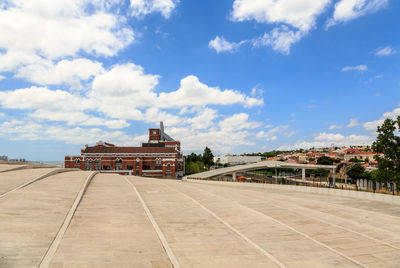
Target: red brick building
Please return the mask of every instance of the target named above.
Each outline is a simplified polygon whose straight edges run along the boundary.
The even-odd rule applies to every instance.
[[[180,142],[174,140],[164,132],[163,124],[161,121],[159,129],[153,128],[149,129],[149,138],[148,143],[143,143],[141,147],[118,147],[113,144],[100,141],[93,146],[86,146],[81,151],[81,156],[65,156],[65,168],[78,168],[84,170],[98,170],[105,173],[109,172],[111,173],[130,174],[139,176],[160,177],[182,177],[184,173],[184,165],[183,156],[181,152],[181,146]]]

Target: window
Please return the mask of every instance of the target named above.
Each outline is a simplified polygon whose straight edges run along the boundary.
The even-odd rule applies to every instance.
[[[171,165],[169,163],[167,166],[167,171],[170,171],[171,169]]]
[[[101,170],[101,160],[99,159],[97,159],[94,161],[95,163],[94,169],[97,170]]]
[[[122,159],[116,159],[116,170],[122,170]]]
[[[143,165],[143,170],[152,170],[152,167],[149,165]]]
[[[86,170],[92,170],[92,159],[87,159],[86,162]]]
[[[80,159],[75,159],[74,164],[74,168],[80,168]]]
[[[140,166],[140,160],[138,157],[136,160],[136,164],[137,170]]]
[[[127,165],[127,170],[133,170],[133,165]]]
[[[153,134],[156,134],[156,132],[157,131],[153,130]]]
[[[155,170],[162,170],[162,160],[160,158],[156,158],[155,163]]]

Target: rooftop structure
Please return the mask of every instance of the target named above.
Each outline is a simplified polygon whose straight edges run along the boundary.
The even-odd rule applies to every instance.
[[[362,192],[352,192],[341,190],[266,184],[165,180],[113,174],[102,174],[92,171],[44,168],[13,170],[15,164],[10,167],[0,164],[0,224],[0,267],[198,267],[400,267],[400,235],[399,231],[400,197]],[[386,200],[393,203],[382,203]]]
[[[125,174],[134,174],[140,176],[165,177],[182,177],[184,172],[184,164],[180,141],[176,141],[164,132],[163,122],[160,122],[160,128],[149,128],[149,138],[147,143],[143,143],[141,147],[120,147],[113,144],[101,141],[97,142],[95,146],[90,146],[86,145],[81,151],[81,156],[65,156],[65,168],[78,168],[84,170],[96,170],[103,172]]]

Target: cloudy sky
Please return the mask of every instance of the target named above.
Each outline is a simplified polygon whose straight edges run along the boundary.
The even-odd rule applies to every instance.
[[[376,128],[384,118],[400,115],[400,16],[400,1],[388,0],[124,0],[2,0],[0,6],[0,154],[37,160],[62,160],[65,154],[78,154],[83,146],[101,140],[123,145],[137,145],[146,140],[148,127],[157,127],[159,121],[164,121],[167,133],[182,142],[185,153],[200,152],[207,145],[217,154],[266,151],[270,150],[370,143],[374,140]]]

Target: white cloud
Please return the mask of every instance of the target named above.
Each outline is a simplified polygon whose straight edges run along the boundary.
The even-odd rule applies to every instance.
[[[353,66],[346,66],[342,68],[342,72],[351,71],[358,71],[363,72],[367,70],[368,69],[366,65],[362,64],[361,65]]]
[[[0,137],[6,138],[12,140],[48,140],[63,141],[69,144],[89,144],[95,141],[103,140],[114,143],[124,145],[132,144],[133,141],[131,137],[120,131],[107,131],[96,128],[86,128],[78,127],[72,128],[56,125],[45,125],[29,120],[26,121],[22,120],[13,120],[11,121],[0,123]]]
[[[337,129],[341,129],[342,127],[343,126],[339,125],[334,124],[330,126],[329,127],[330,130]]]
[[[0,55],[0,71],[11,70],[23,64],[34,64],[44,59],[54,60],[67,56],[75,56],[80,52],[105,56],[112,56],[132,42],[134,38],[133,31],[124,25],[124,17],[114,15],[103,9],[100,0],[62,0],[58,1],[46,0],[17,0],[8,2],[0,7],[0,27],[2,31],[0,38],[0,50],[5,50]]]
[[[171,114],[167,112],[163,111],[156,107],[151,107],[146,110],[146,111],[142,119],[138,119],[147,122],[157,123],[161,121],[163,121],[166,125],[173,126],[179,125],[184,123],[184,118]]]
[[[176,91],[157,93],[155,88],[158,84],[159,76],[145,73],[142,67],[131,63],[113,66],[105,71],[100,64],[84,60],[77,61],[66,61],[47,71],[64,74],[59,76],[55,75],[52,80],[42,81],[48,83],[57,80],[55,83],[68,80],[73,72],[70,66],[73,62],[82,63],[82,69],[84,65],[92,66],[94,70],[87,70],[86,74],[81,73],[77,80],[90,78],[92,73],[99,72],[95,76],[89,89],[82,93],[78,92],[72,93],[62,90],[51,90],[45,87],[33,87],[0,92],[0,105],[5,108],[23,110],[30,118],[41,121],[53,121],[64,122],[69,125],[90,126],[104,126],[108,128],[123,128],[129,126],[128,120],[134,120],[154,123],[163,120],[167,125],[174,126],[189,124],[195,129],[205,129],[212,125],[213,120],[218,117],[217,111],[205,106],[210,105],[227,105],[238,104],[248,107],[263,104],[263,97],[257,98],[251,97],[234,90],[221,90],[217,87],[210,87],[201,83],[196,76],[189,76],[181,80],[181,87]],[[177,115],[162,109],[171,109],[176,110],[187,107]],[[189,116],[185,113],[191,110],[196,116]],[[36,77],[37,73],[33,72],[31,77]],[[66,73],[59,71],[66,68]],[[85,86],[90,86],[87,82]],[[63,67],[64,63],[67,68]]]
[[[83,112],[79,111],[59,110],[55,111],[44,109],[39,109],[30,114],[29,113],[29,117],[35,119],[39,121],[51,121],[66,122],[68,125],[73,126],[77,125],[82,126],[104,126],[111,129],[116,129],[125,128],[131,125],[124,120],[117,120],[102,118],[97,117],[89,115]]]
[[[157,107],[180,108],[180,107],[191,106],[218,105],[224,105],[241,104],[249,107],[261,105],[263,104],[263,99],[250,97],[243,94],[237,91],[228,89],[222,90],[217,87],[210,87],[200,82],[196,76],[190,75],[181,80],[180,87],[178,90],[167,93],[160,93],[156,103]]]
[[[314,141],[308,141],[298,142],[292,145],[285,145],[280,147],[279,150],[299,149],[303,148],[304,149],[313,148],[311,147],[318,148],[334,146],[340,146],[363,145],[368,145],[372,143],[376,139],[372,136],[352,135],[345,136],[341,134],[327,133],[320,133],[314,137]]]
[[[350,127],[355,127],[360,125],[360,123],[359,123],[357,118],[352,118],[351,120],[350,118],[349,124],[347,125],[348,129]]]
[[[258,122],[248,122],[249,116],[247,113],[238,113],[240,114],[235,114],[220,121],[219,124],[220,128],[226,131],[238,130],[247,129],[253,129],[262,126],[262,123]]]
[[[290,137],[294,135],[296,131],[290,130],[290,126],[286,125],[281,125],[283,126],[277,126],[267,131],[261,130],[263,131],[259,131],[256,135],[256,138],[261,139],[268,141],[278,140],[278,135],[283,135],[287,137]]]
[[[154,90],[155,86],[158,85],[159,76],[144,73],[143,67],[130,63],[122,65],[115,65],[109,70],[95,77],[92,84],[92,88],[88,95],[96,104],[99,110],[112,117],[123,119],[139,119],[142,114],[135,108],[153,106],[157,96]]]
[[[211,126],[213,122],[213,120],[217,118],[218,116],[217,110],[209,108],[201,108],[194,117],[187,119],[187,121],[186,122],[190,124],[193,129],[205,129]]]
[[[0,118],[4,117],[6,115],[4,113],[0,113]]]
[[[71,60],[62,60],[55,64],[50,61],[44,63],[30,64],[19,69],[14,77],[23,78],[36,84],[45,85],[56,85],[67,84],[73,89],[82,89],[82,81],[88,81],[90,78],[99,74],[103,71],[102,64],[99,62],[93,61],[83,58]]]
[[[396,108],[390,112],[387,112],[382,115],[380,119],[372,121],[366,122],[363,125],[363,127],[367,130],[375,132],[377,129],[377,127],[383,124],[384,120],[388,118],[392,119],[396,119],[398,115],[399,117],[400,115],[400,108]]]
[[[132,17],[133,16],[141,17],[151,13],[157,12],[161,13],[164,17],[168,19],[170,16],[172,12],[176,7],[179,2],[179,0],[130,0],[130,5],[132,13]]]
[[[176,139],[181,141],[186,151],[201,151],[207,146],[215,152],[225,153],[232,152],[236,147],[244,145],[255,145],[251,140],[251,133],[244,130],[240,131],[234,130],[226,130],[218,128],[211,128],[206,130],[200,131],[195,130],[190,127],[172,127],[166,129],[166,133],[167,133]]]
[[[378,49],[375,53],[375,55],[380,56],[386,56],[391,55],[396,53],[396,52],[392,47],[388,46],[385,47],[380,49]]]
[[[29,113],[29,117],[37,120],[56,121],[65,122],[69,125],[94,126],[105,126],[109,128],[122,128],[130,125],[124,120],[115,120],[104,118],[99,118],[85,113],[84,110],[94,110],[95,108],[93,102],[89,99],[60,90],[51,90],[41,87],[32,87],[19,90],[0,92],[0,103],[4,108],[13,109],[33,110],[34,111]]]
[[[238,43],[233,42],[229,42],[224,39],[224,37],[223,37],[215,36],[217,37],[213,40],[210,40],[208,46],[211,49],[215,49],[217,53],[226,52],[231,52],[231,53],[235,51],[243,44],[248,41],[245,40]]]
[[[255,20],[260,23],[281,24],[279,27],[275,27],[272,31],[252,40],[253,47],[269,46],[274,50],[289,55],[291,46],[296,43],[310,31],[314,27],[317,16],[324,12],[325,8],[330,4],[331,0],[299,0],[295,1],[283,0],[267,0],[263,1],[255,0],[235,0],[231,17],[235,21]],[[291,26],[296,29],[291,30],[287,25]]]
[[[5,76],[1,75],[0,76],[0,80],[2,80],[6,78]]]
[[[233,10],[231,15],[233,20],[236,21],[255,20],[260,23],[283,23],[288,24],[303,31],[309,31],[315,24],[316,17],[322,13],[331,1],[332,0],[299,0],[295,1],[285,0],[266,0],[262,1],[258,0],[235,0],[233,4]]]
[[[50,110],[58,110],[62,107],[71,110],[82,110],[89,107],[90,105],[89,101],[62,90],[50,90],[46,88],[42,87],[31,87],[29,88],[19,89],[12,91],[6,91],[0,92],[0,103],[4,108],[15,109],[40,109],[44,108]]]
[[[348,21],[357,18],[366,14],[375,12],[382,8],[386,6],[389,1],[387,0],[341,0],[335,4],[335,8],[333,16],[328,22],[327,25],[329,27],[338,23]]]
[[[262,36],[255,39],[252,42],[254,47],[266,46],[270,46],[273,50],[281,52],[287,55],[290,53],[290,49],[293,44],[297,42],[303,37],[305,33],[301,31],[291,31],[288,27],[283,25],[279,28],[277,27],[273,29],[270,33],[266,33]]]

